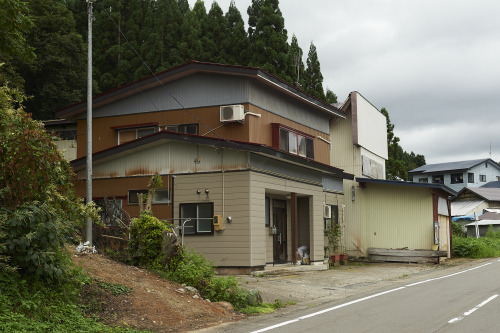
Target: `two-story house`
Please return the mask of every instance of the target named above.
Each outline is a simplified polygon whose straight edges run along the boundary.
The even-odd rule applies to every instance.
[[[500,165],[488,157],[487,159],[481,159],[453,162],[432,164],[428,164],[409,171],[409,174],[412,178],[414,182],[425,183],[432,183],[443,184],[458,192],[465,187],[480,187],[491,181],[496,181],[500,180]]]
[[[106,197],[133,217],[139,214],[137,193],[145,192],[151,175],[161,174],[164,186],[156,192],[152,210],[156,217],[173,221],[176,225],[183,226],[184,243],[213,260],[216,266],[229,271],[259,270],[271,264],[297,262],[297,248],[306,245],[312,265],[324,264],[324,217],[330,216],[332,206],[338,207],[344,204],[343,181],[354,177],[329,163],[332,146],[329,123],[345,119],[346,115],[335,107],[318,100],[257,68],[203,63],[194,61],[102,94],[93,98],[93,199],[98,202]],[[71,163],[79,178],[75,188],[79,196],[85,197],[86,159],[86,102],[80,102],[57,112],[57,117],[77,121],[77,159]]]

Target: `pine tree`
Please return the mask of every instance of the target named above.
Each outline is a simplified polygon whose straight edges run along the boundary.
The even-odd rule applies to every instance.
[[[180,44],[179,45],[180,56],[184,63],[193,60],[199,60],[203,58],[202,52],[201,31],[201,27],[200,16],[202,16],[202,8],[205,8],[201,0],[197,0],[192,10],[186,12],[184,16],[181,28],[182,35]]]
[[[224,41],[227,36],[227,25],[225,17],[222,10],[216,2],[213,2],[204,26],[204,47],[206,56],[208,61],[216,63],[226,63],[226,52],[222,46]]]
[[[280,10],[278,0],[253,0],[251,5],[248,10],[249,15],[251,14],[253,18],[249,18],[250,52],[252,56],[250,63],[251,66],[259,67],[270,73],[275,75],[288,82],[293,84],[293,79],[289,76],[290,70],[290,65],[288,61],[288,54],[289,46],[287,42],[287,31],[284,27],[284,19]],[[255,29],[251,28],[255,19],[257,19]],[[257,16],[254,16],[256,10],[260,7]]]
[[[179,7],[177,0],[160,0],[158,3],[158,8],[157,12],[158,24],[156,30],[159,36],[161,42],[160,63],[157,71],[161,71],[181,64],[183,61],[180,55],[179,46],[182,37],[181,30],[183,15]]]
[[[323,86],[323,76],[321,72],[320,65],[317,54],[316,48],[312,42],[311,43],[307,60],[307,68],[305,72],[304,79],[304,90],[315,97],[320,99],[325,100],[325,96]]]
[[[305,68],[302,58],[303,56],[303,52],[298,43],[295,33],[292,37],[292,41],[290,45],[288,56],[288,60],[291,65],[292,63],[290,74],[294,82],[295,86],[302,87],[304,78]]]
[[[332,92],[328,87],[326,90],[325,99],[325,101],[330,104],[333,104],[338,103],[337,96],[336,94]]]
[[[407,180],[407,175],[404,163],[399,156],[399,151],[403,149],[399,145],[400,140],[394,133],[394,125],[391,123],[388,111],[383,107],[380,112],[386,117],[387,131],[388,158],[386,165],[386,179],[391,180]]]
[[[81,35],[77,33],[73,16],[64,4],[56,0],[33,0],[29,2],[30,16],[37,26],[27,35],[27,42],[35,48],[36,60],[32,62],[16,61],[14,65],[17,71],[25,81],[24,91],[27,95],[34,96],[25,102],[26,111],[33,114],[35,119],[52,119],[56,110],[84,99],[86,88],[86,82],[85,78],[86,66],[84,44]]]
[[[227,35],[222,44],[225,51],[226,59],[226,64],[239,65],[248,65],[249,57],[249,41],[248,36],[245,30],[244,23],[241,14],[235,5],[234,0],[232,0],[229,7],[228,11],[225,15],[227,28],[226,27]]]

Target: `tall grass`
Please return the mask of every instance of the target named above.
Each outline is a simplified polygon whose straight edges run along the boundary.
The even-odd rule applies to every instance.
[[[485,237],[475,238],[471,237],[467,238],[454,232],[453,242],[452,243],[453,255],[457,257],[480,258],[489,258],[500,257],[500,229],[496,234],[493,230],[491,224]]]

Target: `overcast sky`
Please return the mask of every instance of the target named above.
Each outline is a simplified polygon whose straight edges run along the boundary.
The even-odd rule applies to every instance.
[[[300,0],[281,0],[280,5],[289,39],[295,34],[304,53],[304,64],[312,41],[316,47],[324,79],[324,88],[329,88],[338,96],[339,102],[345,100],[351,91],[358,91],[378,109],[385,107],[388,111],[403,150],[424,155],[428,164],[490,157],[490,143],[492,160],[500,161],[500,1],[420,0],[411,1],[391,0],[374,1]],[[252,0],[236,0],[236,4],[247,26],[248,20],[247,10]],[[228,11],[230,0],[216,0],[224,12]],[[213,1],[205,0],[205,5],[208,12]],[[191,8],[196,0],[189,0]]]

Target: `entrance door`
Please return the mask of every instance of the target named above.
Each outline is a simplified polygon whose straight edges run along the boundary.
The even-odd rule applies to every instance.
[[[286,205],[286,201],[282,200],[273,200],[273,224],[276,229],[276,233],[273,237],[273,253],[274,263],[285,263],[287,260],[287,224]]]

